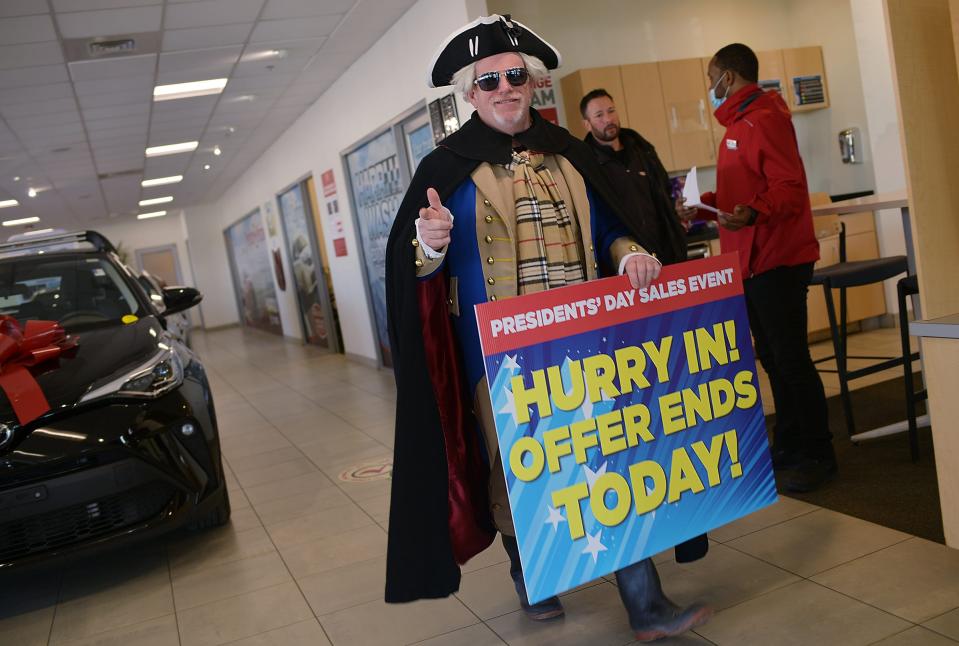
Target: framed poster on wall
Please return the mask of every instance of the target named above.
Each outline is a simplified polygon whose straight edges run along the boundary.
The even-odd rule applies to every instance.
[[[246,216],[227,228],[224,232],[241,324],[282,335],[282,328],[273,277],[273,270],[264,223],[259,207]]]
[[[292,274],[305,338],[309,343],[335,351],[340,350],[322,263],[317,247],[317,238],[304,189],[305,182],[300,182],[279,194],[280,214],[286,241],[287,252],[292,266]]]
[[[433,147],[428,113],[425,107],[418,107],[409,111],[384,129],[366,138],[343,154],[349,185],[358,246],[361,253],[379,353],[382,365],[392,366],[387,324],[385,280],[385,260],[387,240],[394,220],[415,166]]]

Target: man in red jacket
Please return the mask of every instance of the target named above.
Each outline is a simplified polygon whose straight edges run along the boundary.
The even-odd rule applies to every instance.
[[[721,210],[717,215],[676,203],[681,218],[712,217],[719,221],[722,252],[738,251],[743,274],[748,313],[758,358],[769,376],[776,412],[773,451],[773,467],[784,474],[783,485],[790,491],[812,491],[836,475],[837,467],[829,430],[823,385],[810,356],[807,341],[807,290],[820,249],[814,233],[807,182],[789,110],[777,92],[763,92],[757,84],[759,62],[750,47],[733,43],[720,49],[710,61],[708,73],[716,119],[727,128],[718,153],[716,191],[703,194],[700,201]]]

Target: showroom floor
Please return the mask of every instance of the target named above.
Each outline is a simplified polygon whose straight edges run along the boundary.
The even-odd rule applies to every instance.
[[[428,644],[432,645],[553,644],[623,645],[632,640],[615,585],[604,579],[565,595],[566,618],[543,623],[531,622],[519,611],[499,542],[466,565],[460,593],[445,600],[388,606],[382,603],[394,397],[392,375],[265,334],[232,329],[195,337],[213,384],[233,503],[232,525],[197,535],[179,534],[164,541],[62,568],[0,575],[0,644],[22,646],[53,644],[146,646],[236,644],[255,646]],[[710,533],[714,542],[706,559],[680,567],[668,554],[657,560],[666,591],[678,602],[707,601],[718,614],[695,634],[665,644],[839,644],[934,645],[959,643],[959,551],[785,497],[772,507]],[[894,330],[857,335],[855,345],[873,348],[898,345]]]

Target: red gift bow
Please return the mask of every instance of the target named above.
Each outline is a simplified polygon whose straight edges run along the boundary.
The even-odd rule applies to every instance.
[[[23,327],[12,317],[0,315],[0,386],[10,401],[21,425],[26,425],[51,410],[45,396],[29,369],[59,357],[63,352],[76,346],[76,339],[68,336],[63,328],[55,321],[27,321]]]

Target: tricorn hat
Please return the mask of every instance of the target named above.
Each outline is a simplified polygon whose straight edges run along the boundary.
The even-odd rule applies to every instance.
[[[538,58],[551,70],[561,66],[561,56],[555,48],[523,24],[511,19],[509,14],[503,16],[494,14],[479,18],[451,34],[437,50],[431,62],[428,83],[429,87],[439,87],[452,84],[452,76],[462,68],[469,64],[490,56],[508,52],[521,52]]]

